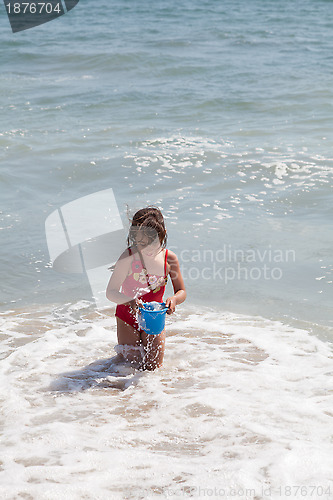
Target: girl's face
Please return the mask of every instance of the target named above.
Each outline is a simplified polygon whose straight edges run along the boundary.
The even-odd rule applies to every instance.
[[[136,244],[140,252],[144,255],[148,257],[154,257],[159,253],[161,249],[161,245],[158,237],[157,235],[155,239],[152,243],[148,244],[148,239],[146,235],[144,235],[142,231],[138,231],[138,233],[136,239]]]

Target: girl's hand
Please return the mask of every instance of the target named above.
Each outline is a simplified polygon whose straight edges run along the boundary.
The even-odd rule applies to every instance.
[[[177,306],[176,298],[174,296],[166,299],[166,307],[168,307],[167,314],[171,314],[175,312],[176,304]]]

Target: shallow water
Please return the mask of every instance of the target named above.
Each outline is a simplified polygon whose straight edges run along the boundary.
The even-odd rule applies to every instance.
[[[243,2],[177,2],[129,5],[123,1],[111,6],[104,0],[97,4],[80,5],[63,17],[39,27],[13,35],[6,24],[0,34],[3,50],[0,80],[2,128],[0,137],[2,168],[1,179],[2,292],[0,300],[2,310],[42,303],[91,299],[91,292],[86,276],[59,275],[51,272],[44,225],[48,216],[67,202],[112,187],[124,226],[128,228],[126,204],[132,212],[151,202],[161,207],[166,218],[170,246],[179,254],[192,300],[246,314],[257,314],[274,319],[288,318],[332,326],[332,167],[332,11],[330,2],[307,0],[296,4],[259,0],[245,6]],[[188,260],[197,249],[215,252],[208,271],[203,273],[206,263]],[[220,262],[215,253],[231,248],[233,258]],[[269,255],[270,248],[282,254],[277,263]],[[254,261],[247,262],[249,249],[255,252]]]
[[[226,498],[232,498],[237,490],[239,498],[279,498],[279,492],[293,485],[303,485],[303,492],[315,486],[312,498],[331,498],[332,486],[331,422],[332,414],[332,354],[328,345],[306,331],[261,318],[204,310],[199,314],[189,307],[167,319],[167,344],[164,366],[154,372],[140,372],[128,365],[114,364],[115,320],[111,310],[96,314],[86,303],[56,308],[50,314],[2,315],[2,344],[5,349],[1,366],[2,444],[1,485],[3,498],[20,498],[26,492],[30,498],[129,498],[151,498],[182,495],[198,499],[216,489]],[[300,491],[294,498],[302,498]],[[323,487],[326,493],[319,495]]]

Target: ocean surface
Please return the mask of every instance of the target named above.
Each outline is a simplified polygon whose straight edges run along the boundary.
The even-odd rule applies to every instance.
[[[12,34],[4,5],[0,6],[1,71],[0,76],[0,187],[1,285],[0,293],[1,391],[0,495],[2,499],[67,499],[214,498],[252,500],[333,499],[333,449],[332,445],[333,237],[333,3],[328,0],[254,0],[250,2],[206,0],[131,2],[127,0],[91,2],[81,0],[71,12],[42,26]],[[129,225],[128,216],[149,203],[161,207],[168,229],[168,247],[178,255],[188,293],[187,299],[167,321],[167,342],[164,367],[149,373],[113,363],[116,329],[113,303],[101,304],[95,299],[90,273],[59,272],[53,267],[52,246],[46,232],[48,218],[73,202],[101,200],[106,192],[113,193],[125,236]],[[107,216],[98,202],[95,206],[96,225],[76,214],[72,229],[89,237]],[[106,286],[109,273],[105,262],[100,262]]]

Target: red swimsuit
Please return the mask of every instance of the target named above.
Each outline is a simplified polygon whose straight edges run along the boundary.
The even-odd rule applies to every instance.
[[[126,278],[122,285],[121,290],[125,295],[140,298],[144,302],[162,302],[167,280],[166,270],[168,250],[165,250],[164,276],[149,275],[149,277],[145,274],[141,260],[137,260],[133,257],[131,268],[131,273]],[[131,307],[127,304],[117,304],[115,315],[138,331],[144,333],[144,330],[140,329],[134,313]],[[149,286],[154,287],[151,291],[146,280],[149,279]],[[129,249],[130,256],[132,254],[131,249]]]

